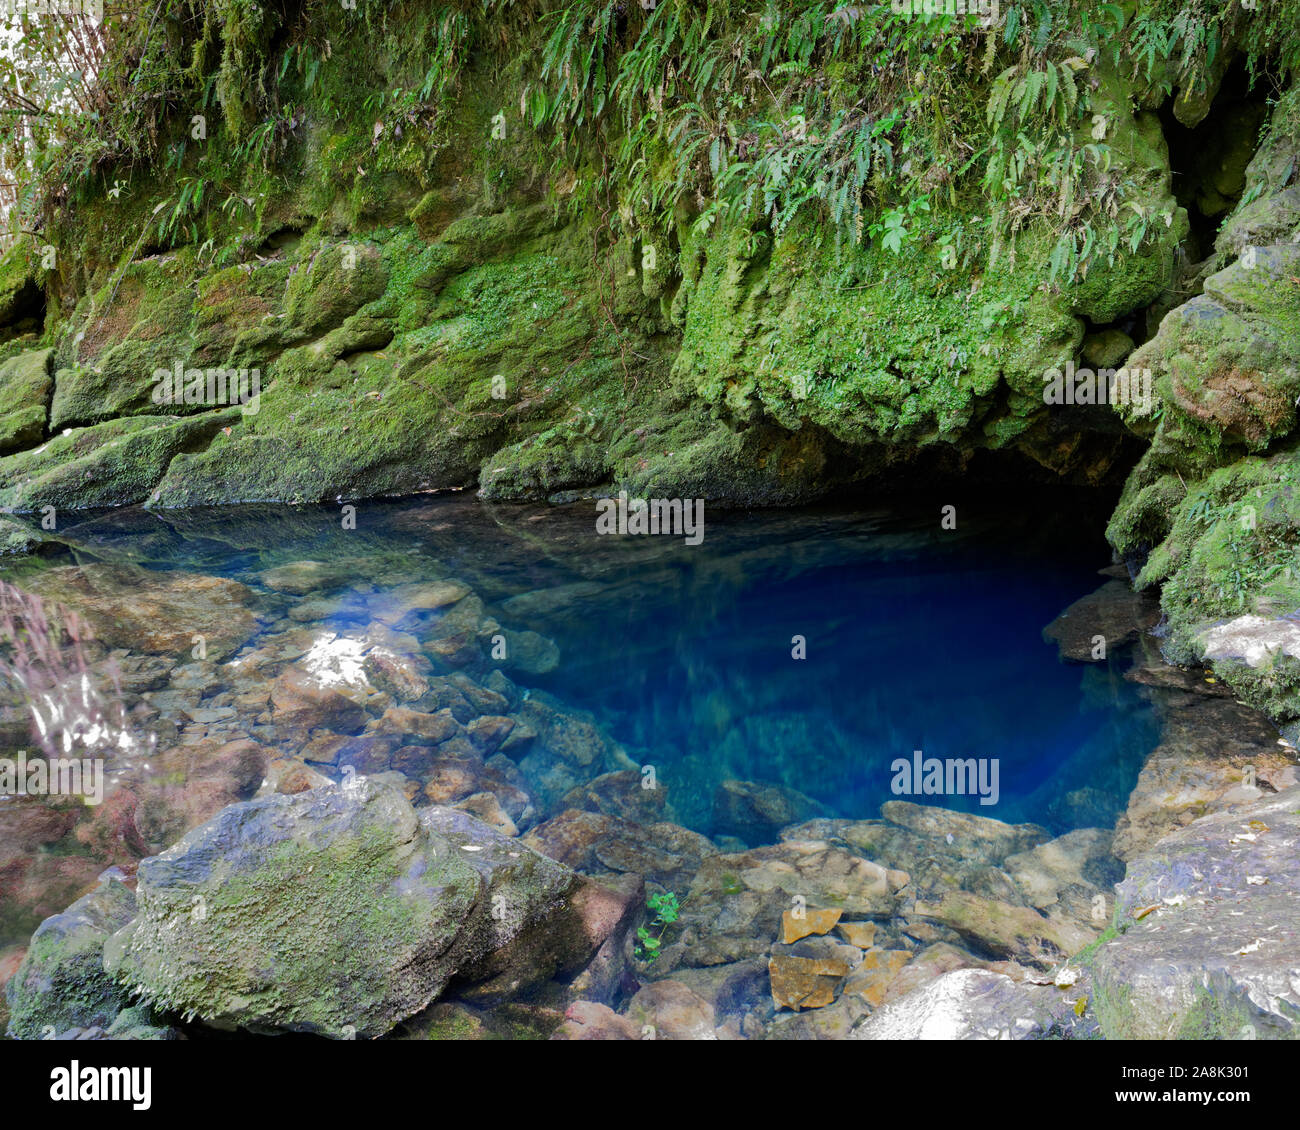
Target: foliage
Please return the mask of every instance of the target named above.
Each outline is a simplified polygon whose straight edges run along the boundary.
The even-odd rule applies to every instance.
[[[616,0],[450,0],[345,7],[294,0],[119,0],[98,27],[79,17],[5,17],[24,37],[18,49],[0,57],[0,105],[9,126],[3,150],[18,226],[31,228],[81,195],[133,184],[133,172],[164,154],[185,180],[159,211],[157,237],[232,248],[257,207],[229,203],[254,197],[257,178],[291,178],[292,155],[308,116],[358,128],[342,169],[424,168],[434,147],[427,140],[458,96],[467,66],[508,73],[522,119],[548,139],[564,205],[600,217],[613,234],[675,233],[683,219],[706,231],[729,214],[781,235],[804,210],[816,210],[837,242],[873,239],[897,253],[907,244],[914,209],[955,207],[961,197],[990,204],[982,233],[968,228],[963,257],[970,262],[981,246],[994,262],[1024,226],[1044,226],[1054,247],[1050,268],[1057,282],[1085,277],[1091,264],[1139,251],[1167,219],[1143,211],[1140,187],[1117,176],[1109,138],[1092,128],[1097,70],[1105,66],[1158,93],[1204,89],[1231,50],[1243,52],[1253,77],[1286,76],[1300,63],[1300,0],[1276,0],[1267,10],[1243,8],[1239,0],[1145,0],[1137,5],[1075,0],[1014,0],[1002,3],[1000,20],[894,11],[891,5],[836,4],[833,0],[668,0],[636,5]],[[196,112],[212,117],[203,169],[186,132]]]
[[[672,891],[660,894],[652,894],[647,899],[647,908],[656,915],[649,923],[638,928],[637,939],[634,950],[637,960],[647,963],[652,963],[658,958],[663,935],[669,925],[674,924],[679,919],[680,906],[677,896]]]

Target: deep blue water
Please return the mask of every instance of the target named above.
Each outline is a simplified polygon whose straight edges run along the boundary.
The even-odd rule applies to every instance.
[[[601,581],[624,596],[529,622],[559,641],[566,661],[539,684],[599,713],[616,736],[653,763],[670,785],[670,798],[704,827],[712,788],[724,776],[778,782],[823,802],[835,815],[871,819],[892,796],[893,762],[901,757],[998,759],[1000,798],[992,806],[961,796],[903,797],[1013,821],[1032,820],[1058,830],[1115,821],[1160,730],[1154,711],[1122,674],[1130,662],[1123,652],[1096,666],[1063,662],[1041,632],[1065,607],[1103,583],[1104,548],[1055,523],[1031,532],[988,524],[958,537],[927,518],[843,514],[730,517],[712,526],[702,546],[675,550],[648,578],[640,561],[606,563]],[[806,659],[791,656],[796,635],[806,640]]]
[[[591,711],[638,763],[654,765],[682,821],[710,832],[713,789],[726,777],[776,783],[821,801],[833,815],[872,819],[891,796],[892,762],[920,750],[926,757],[998,759],[1000,797],[994,806],[963,796],[903,796],[1010,821],[1033,820],[1054,830],[1113,824],[1160,729],[1155,711],[1122,676],[1130,660],[1120,652],[1098,665],[1065,664],[1041,632],[1066,606],[1097,588],[1109,558],[1097,521],[1056,491],[1049,506],[1019,499],[963,506],[958,531],[940,529],[938,500],[911,500],[884,511],[834,507],[794,512],[708,512],[703,544],[687,547],[679,537],[596,537],[592,502],[566,507],[490,507],[460,496],[360,506],[357,531],[341,531],[337,508],[240,508],[181,514],[129,511],[87,518],[67,532],[79,560],[128,560],[151,567],[202,569],[255,583],[257,571],[298,558],[382,560],[405,576],[456,576],[468,583],[505,627],[539,631],[558,642],[562,658],[556,671],[519,680]],[[806,640],[806,659],[791,657],[796,635]],[[374,580],[358,566],[357,584]]]

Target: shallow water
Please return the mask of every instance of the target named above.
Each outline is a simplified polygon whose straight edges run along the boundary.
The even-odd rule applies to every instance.
[[[1129,660],[1122,651],[1093,666],[1063,663],[1041,630],[1070,603],[1098,587],[1105,545],[1079,513],[1017,505],[1012,513],[965,507],[958,531],[940,529],[938,504],[911,501],[886,512],[829,507],[796,512],[708,513],[704,542],[692,547],[681,538],[596,536],[594,507],[490,507],[460,496],[361,506],[354,529],[343,529],[338,508],[238,508],[180,514],[122,511],[83,520],[63,532],[76,562],[106,561],[217,574],[258,587],[263,570],[300,559],[358,562],[353,584],[314,625],[343,634],[366,627],[380,593],[396,584],[451,576],[468,584],[505,628],[537,631],[559,644],[560,662],[550,673],[511,677],[592,713],[639,765],[653,765],[682,822],[709,835],[723,829],[760,843],[767,829],[716,828],[711,803],[718,782],[730,778],[776,783],[820,801],[830,815],[867,819],[896,794],[894,760],[972,758],[997,761],[997,803],[953,794],[907,797],[1010,821],[1037,821],[1055,832],[1113,824],[1160,729],[1155,712],[1123,674]],[[792,657],[801,636],[807,657]]]

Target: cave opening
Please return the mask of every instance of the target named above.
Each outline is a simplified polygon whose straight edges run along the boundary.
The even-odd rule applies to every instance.
[[[10,316],[0,337],[7,341],[28,334],[40,334],[44,325],[46,314],[46,295],[44,289],[35,280],[28,278],[14,297]]]
[[[1173,274],[1165,291],[1151,305],[1133,310],[1108,324],[1085,323],[1083,362],[1102,366],[1118,362],[1125,338],[1139,347],[1154,337],[1164,316],[1203,291],[1205,279],[1219,266],[1216,260],[1216,240],[1225,221],[1236,208],[1246,187],[1246,170],[1257,150],[1261,131],[1269,117],[1267,95],[1252,81],[1243,59],[1229,64],[1204,116],[1189,126],[1176,114],[1177,96],[1169,96],[1157,112],[1167,147],[1176,203],[1187,212],[1190,229],[1178,248]]]
[[[1174,193],[1179,205],[1186,208],[1192,228],[1184,246],[1188,261],[1198,264],[1212,255],[1220,226],[1237,205],[1245,188],[1246,169],[1256,150],[1260,131],[1269,114],[1265,95],[1252,87],[1245,63],[1239,59],[1228,67],[1205,117],[1193,126],[1186,125],[1175,115],[1175,99],[1169,98],[1158,113],[1168,146]]]

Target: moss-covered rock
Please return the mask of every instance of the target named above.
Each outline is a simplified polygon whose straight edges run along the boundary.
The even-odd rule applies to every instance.
[[[45,433],[47,415],[53,384],[50,370],[53,349],[20,353],[0,364],[0,455],[38,444]]]
[[[277,795],[229,807],[163,854],[146,860],[139,866],[138,917],[109,940],[103,962],[111,976],[162,1009],[201,1018],[209,1024],[268,1032],[290,1030],[341,1038],[380,1036],[430,1003],[456,971],[481,960],[557,910],[577,878],[568,869],[513,843],[504,851],[492,830],[457,812],[446,827],[419,818],[399,791],[362,777],[353,785],[324,787],[290,797]]]
[[[290,278],[286,298],[286,316],[290,325],[300,329],[312,337],[341,325],[348,316],[384,293],[387,280],[384,260],[378,249],[368,243],[359,241],[354,243],[335,243],[320,247],[311,253]]]
[[[67,431],[38,448],[0,458],[0,504],[19,510],[33,510],[48,506],[71,509],[132,504],[146,501],[169,464],[182,452],[207,445],[225,428],[240,422],[241,410],[237,408],[190,418],[139,416],[113,420],[91,427]]]
[[[10,1014],[8,1034],[15,1039],[45,1039],[74,1028],[109,1027],[129,1004],[129,993],[113,982],[103,970],[104,942],[133,918],[137,909],[133,891],[116,878],[110,877],[63,912],[42,922],[33,936],[21,967],[5,988]]]

